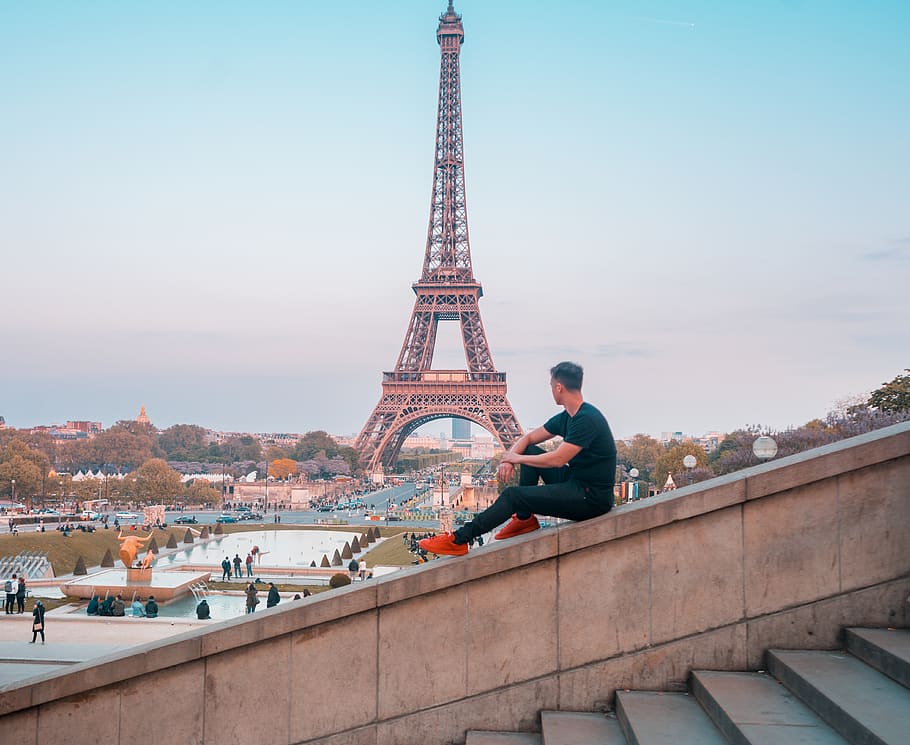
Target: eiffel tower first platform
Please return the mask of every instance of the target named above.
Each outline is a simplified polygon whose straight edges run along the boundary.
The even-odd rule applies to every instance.
[[[422,425],[439,418],[462,418],[476,423],[494,435],[504,448],[510,447],[523,433],[507,397],[506,373],[496,371],[478,307],[483,288],[473,274],[468,229],[464,171],[459,58],[464,33],[460,15],[456,14],[450,0],[447,11],[440,17],[437,35],[441,56],[434,173],[429,225],[422,275],[412,287],[417,297],[395,370],[383,373],[382,397],[354,443],[370,473],[393,466],[406,436]],[[467,370],[431,370],[439,321],[459,321],[467,364]]]

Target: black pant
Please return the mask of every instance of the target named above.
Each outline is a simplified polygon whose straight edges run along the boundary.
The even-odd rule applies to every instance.
[[[528,519],[533,513],[579,521],[599,516],[608,512],[613,506],[612,487],[595,489],[569,478],[569,468],[540,468],[522,464],[519,473],[519,486],[504,489],[494,503],[468,523],[454,532],[455,543],[466,543],[491,530],[507,520],[514,514],[521,519]],[[536,446],[529,446],[525,454],[538,454],[545,451]],[[537,485],[541,479],[544,485]]]
[[[5,612],[8,614],[12,614],[14,611],[16,600],[16,593],[7,593],[6,596]]]
[[[36,632],[33,628],[33,637],[32,642],[33,644],[36,640],[38,634],[42,635],[41,636],[41,639],[44,644],[45,640],[45,636],[44,631],[42,625],[42,629],[37,631]]]

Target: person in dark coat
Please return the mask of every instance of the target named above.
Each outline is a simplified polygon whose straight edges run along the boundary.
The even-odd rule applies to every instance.
[[[18,614],[24,614],[24,609],[26,593],[26,579],[24,574],[21,574],[19,580],[19,586],[16,595],[16,599],[18,610],[17,609]]]
[[[222,581],[229,581],[231,577],[231,563],[227,555],[221,563],[222,569]]]
[[[109,595],[102,601],[99,611],[99,616],[113,616],[112,607],[114,600],[113,596]]]
[[[41,637],[41,643],[45,644],[45,633],[44,629],[45,613],[45,608],[42,602],[38,600],[33,611],[33,625],[32,629],[33,637],[30,643],[35,643],[38,634],[40,633]]]
[[[94,616],[99,615],[99,605],[100,607],[99,599],[97,594],[93,594],[88,604],[86,609],[87,615]]]
[[[280,595],[274,583],[269,582],[269,589],[267,597],[267,608],[275,607],[280,601]]]
[[[125,605],[120,594],[117,594],[111,606],[112,616],[122,617],[125,616]]]
[[[150,595],[147,601],[145,608],[146,618],[157,618],[159,610],[158,605],[154,598],[154,596]]]
[[[258,592],[254,584],[250,583],[245,591],[246,595],[246,612],[251,613],[255,612],[255,606],[260,602],[257,596]]]
[[[206,599],[202,598],[196,608],[196,612],[198,620],[206,620],[210,619],[210,609]]]

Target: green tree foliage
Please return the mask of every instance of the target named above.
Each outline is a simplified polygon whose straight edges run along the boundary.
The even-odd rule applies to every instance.
[[[904,373],[897,376],[891,381],[887,383],[883,383],[881,387],[873,392],[868,401],[868,407],[887,413],[910,412],[910,367]]]
[[[320,462],[320,459],[331,461],[340,459],[346,463],[351,474],[359,470],[359,453],[351,447],[339,445],[330,435],[323,431],[312,431],[303,436],[291,452],[290,457],[297,461],[313,461]]]
[[[644,434],[636,434],[629,443],[622,441],[617,441],[617,461],[618,465],[624,466],[626,471],[636,467],[639,471],[641,480],[650,481],[659,457],[665,452],[666,447],[654,438]]]
[[[692,441],[685,441],[673,445],[658,457],[654,467],[655,482],[660,486],[665,482],[668,474],[672,472],[679,486],[679,476],[682,475],[684,485],[686,470],[683,461],[687,455],[693,455],[696,459],[696,469],[706,468],[708,464],[708,456],[702,447]]]
[[[158,444],[167,460],[174,461],[187,461],[204,460],[209,457],[209,446],[205,429],[197,425],[177,424],[166,429],[158,435]]]
[[[31,448],[24,442],[18,439],[10,439],[0,450],[0,493],[11,497],[13,492],[12,480],[15,480],[15,492],[18,500],[29,500],[42,495],[49,468],[49,462],[45,454]]]
[[[184,490],[179,474],[168,466],[165,460],[154,458],[146,461],[132,475],[135,481],[135,495],[137,499],[149,503],[170,503],[176,495]]]

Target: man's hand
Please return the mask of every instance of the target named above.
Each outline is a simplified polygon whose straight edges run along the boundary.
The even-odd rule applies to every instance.
[[[503,460],[498,467],[497,472],[497,477],[500,483],[510,481],[514,475],[515,469],[513,464]]]

